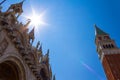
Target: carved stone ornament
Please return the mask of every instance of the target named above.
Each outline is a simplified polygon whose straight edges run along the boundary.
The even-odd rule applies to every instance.
[[[8,43],[6,39],[4,38],[0,43],[0,56],[3,54],[6,49],[8,45]]]

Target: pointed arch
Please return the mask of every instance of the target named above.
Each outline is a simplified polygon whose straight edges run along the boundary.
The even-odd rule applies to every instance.
[[[0,60],[0,71],[4,72],[2,73],[0,73],[0,79],[4,79],[3,80],[5,79],[6,80],[26,80],[26,76],[25,72],[26,74],[24,66],[21,61],[21,60],[14,56],[9,56],[5,58]],[[8,74],[9,72],[9,76]]]

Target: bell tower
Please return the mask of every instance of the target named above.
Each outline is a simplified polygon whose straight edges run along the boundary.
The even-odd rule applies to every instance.
[[[109,34],[103,31],[95,25],[95,41],[98,54],[99,57],[103,66],[107,79],[108,80],[120,80],[120,50],[117,46],[114,40],[110,38]]]

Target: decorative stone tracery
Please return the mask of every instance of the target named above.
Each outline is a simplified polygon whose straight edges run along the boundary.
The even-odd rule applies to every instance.
[[[0,56],[3,55],[3,54],[6,49],[8,45],[8,43],[6,39],[5,38],[1,41],[0,46]]]

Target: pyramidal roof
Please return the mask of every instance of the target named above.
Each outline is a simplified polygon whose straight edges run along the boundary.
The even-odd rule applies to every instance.
[[[96,24],[94,25],[95,29],[95,35],[108,35],[108,34],[96,26]]]

